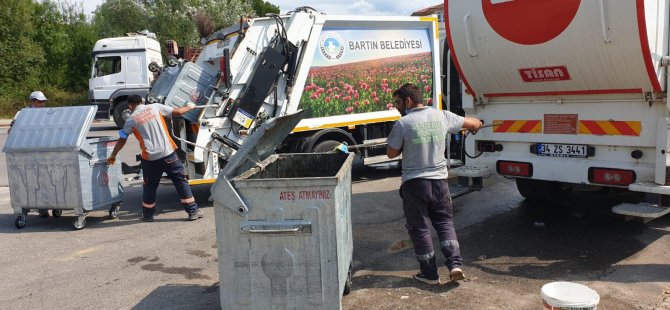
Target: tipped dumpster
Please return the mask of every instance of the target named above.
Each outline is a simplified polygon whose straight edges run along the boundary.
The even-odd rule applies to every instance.
[[[302,118],[300,113],[270,120],[249,137],[225,167],[212,188],[212,197],[214,201],[220,282],[221,309],[341,309],[341,296],[351,290],[351,265],[353,248],[351,225],[351,170],[353,154],[334,153],[290,154],[273,154],[276,147],[291,131]]]
[[[118,139],[109,137],[86,138],[97,110],[97,106],[77,106],[75,107],[43,108],[26,108],[21,111],[10,133],[3,150],[6,154],[11,204],[16,215],[15,226],[22,229],[26,224],[28,212],[32,209],[51,210],[54,217],[59,217],[63,210],[73,210],[76,216],[72,225],[77,229],[84,229],[89,211],[107,208],[112,218],[116,218],[123,199],[122,175],[120,165],[107,166],[106,161]]]

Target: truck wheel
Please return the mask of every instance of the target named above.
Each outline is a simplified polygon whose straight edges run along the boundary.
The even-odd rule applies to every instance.
[[[113,117],[114,121],[118,128],[123,128],[125,121],[130,115],[132,113],[127,102],[128,101],[123,101],[119,103],[118,103],[114,109],[113,113]]]
[[[351,292],[352,288],[352,275],[353,273],[351,265],[350,264],[349,268],[345,282],[343,293],[343,295],[347,295]]]
[[[524,198],[529,199],[553,199],[569,193],[569,190],[562,189],[559,182],[551,181],[529,179],[517,178],[516,181],[517,188],[519,192]]]
[[[320,142],[313,147],[312,152],[316,153],[329,152],[333,151],[337,146],[341,144],[342,143],[334,140],[326,140],[321,142]]]
[[[152,61],[148,66],[148,70],[152,72],[158,72],[161,68],[159,64],[155,61]]]
[[[23,214],[22,214],[18,216],[17,217],[15,220],[15,227],[18,229],[24,228],[26,225],[26,216]]]
[[[114,219],[118,218],[120,207],[119,205],[113,205],[109,210],[109,214],[110,218]]]

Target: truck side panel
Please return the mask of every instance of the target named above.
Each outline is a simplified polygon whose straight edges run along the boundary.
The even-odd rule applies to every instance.
[[[446,1],[450,50],[466,89],[463,94],[463,106],[467,113],[481,119],[494,126],[469,137],[466,144],[467,153],[475,158],[468,159],[467,166],[487,167],[507,176],[567,183],[627,187],[633,183],[654,182],[659,185],[666,184],[668,133],[666,83],[668,44],[668,0],[557,1],[540,0],[536,1]]]
[[[469,87],[470,92],[480,97],[564,95],[581,95],[611,93],[627,93],[660,92],[666,86],[661,86],[663,79],[658,64],[662,55],[667,55],[667,33],[661,34],[667,27],[667,0],[559,1],[483,1],[447,1],[447,11],[452,52]],[[663,13],[655,13],[655,8],[664,8]]]

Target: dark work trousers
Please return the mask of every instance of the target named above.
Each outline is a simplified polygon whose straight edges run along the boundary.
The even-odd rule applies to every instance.
[[[415,253],[421,267],[421,272],[428,276],[437,277],[437,267],[435,263],[433,246],[430,228],[431,223],[437,233],[441,249],[446,259],[445,264],[449,270],[462,266],[462,260],[453,221],[453,213],[447,179],[433,180],[417,178],[406,181],[402,184],[401,189],[403,200],[403,208],[406,219],[406,227],[411,240],[414,246]]]
[[[149,215],[153,215],[156,198],[157,189],[164,171],[172,181],[181,199],[181,202],[186,212],[190,214],[197,212],[198,207],[194,200],[192,192],[184,173],[184,166],[175,151],[173,153],[161,159],[150,161],[142,159],[143,181],[144,179],[143,190],[143,211]]]

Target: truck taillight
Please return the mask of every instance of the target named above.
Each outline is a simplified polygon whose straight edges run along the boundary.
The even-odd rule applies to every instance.
[[[502,151],[504,147],[500,144],[496,144],[496,142],[494,141],[481,141],[481,140],[476,142],[477,150],[481,152],[491,152]]]
[[[506,161],[498,161],[496,164],[497,172],[503,175],[519,177],[531,177],[533,171],[531,163],[522,162]]]
[[[631,170],[612,169],[606,168],[599,168],[591,167],[588,172],[588,176],[589,182],[596,184],[610,185],[619,186],[627,186],[635,182],[636,178],[635,172]]]

